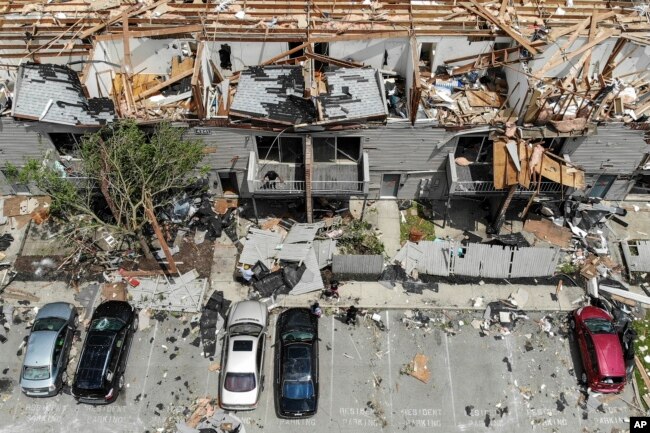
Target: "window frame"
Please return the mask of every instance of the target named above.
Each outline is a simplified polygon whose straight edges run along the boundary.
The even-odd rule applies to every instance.
[[[334,160],[324,161],[317,161],[314,159],[314,164],[343,164],[341,163],[358,164],[362,159],[363,152],[362,149],[363,136],[345,136],[327,135],[325,136],[314,136],[312,139],[313,155],[316,155],[315,147],[316,143],[315,140],[323,140],[323,144],[333,145],[327,143],[327,140],[334,139],[333,151]],[[358,139],[358,145],[357,149],[358,155],[355,161],[345,152],[339,150],[339,139]],[[339,157],[340,153],[347,156]]]
[[[252,136],[255,143],[255,150],[258,161],[285,164],[293,164],[298,165],[304,163],[304,137],[295,135],[281,136],[279,137],[271,135],[263,135],[260,134]],[[292,152],[294,156],[301,155],[302,159],[298,162],[294,159],[290,161],[285,161],[283,156],[282,145],[283,138],[286,139],[301,139],[301,146],[298,152]],[[278,159],[263,159],[267,154],[261,154],[259,149],[260,143],[259,138],[271,139],[271,143],[273,143],[273,147],[277,146],[277,151]],[[274,142],[277,137],[277,142]],[[288,158],[290,155],[286,155]]]

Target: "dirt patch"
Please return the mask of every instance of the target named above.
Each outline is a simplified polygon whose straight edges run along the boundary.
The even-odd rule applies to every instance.
[[[7,393],[12,391],[13,389],[13,382],[11,379],[7,379],[3,378],[4,379],[0,379],[0,394],[3,393]]]
[[[14,264],[14,268],[17,273],[16,279],[23,281],[44,281],[65,280],[68,274],[65,270],[57,270],[65,257],[33,256],[18,256]]]
[[[186,237],[179,243],[179,252],[174,254],[173,258],[177,263],[177,267],[182,274],[196,268],[200,278],[209,278],[213,259],[214,243],[207,240],[197,246],[191,237]],[[147,259],[143,257],[138,260],[137,269],[141,270],[160,270],[162,265],[158,263],[155,259]],[[136,269],[132,262],[127,269]]]

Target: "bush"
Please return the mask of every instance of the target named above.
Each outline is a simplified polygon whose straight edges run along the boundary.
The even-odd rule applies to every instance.
[[[383,243],[379,239],[369,223],[361,221],[355,220],[344,229],[344,233],[338,241],[338,247],[342,254],[357,255],[381,255],[385,251]]]

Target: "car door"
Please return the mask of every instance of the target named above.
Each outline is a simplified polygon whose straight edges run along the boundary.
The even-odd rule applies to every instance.
[[[259,337],[256,357],[257,367],[257,372],[259,387],[259,391],[258,396],[264,388],[265,382],[263,373],[264,359],[265,349],[266,335],[263,331]]]

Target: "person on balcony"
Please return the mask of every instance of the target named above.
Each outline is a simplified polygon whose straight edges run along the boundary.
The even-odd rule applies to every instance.
[[[268,170],[264,176],[263,180],[264,184],[263,183],[262,189],[276,189],[276,185],[278,178],[280,182],[280,183],[284,183],[284,180],[280,177],[278,173],[273,170]]]

